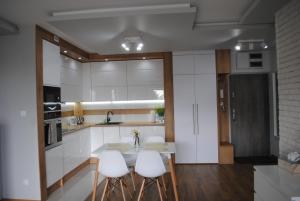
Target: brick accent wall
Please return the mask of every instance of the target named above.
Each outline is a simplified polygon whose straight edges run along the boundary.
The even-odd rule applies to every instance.
[[[279,106],[279,120],[280,150],[280,154],[285,155],[291,151],[296,151],[300,152],[300,0],[293,0],[292,1],[276,13],[276,33],[278,68],[278,84]]]

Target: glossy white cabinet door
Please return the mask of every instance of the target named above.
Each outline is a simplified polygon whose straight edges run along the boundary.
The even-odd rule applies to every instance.
[[[47,183],[47,187],[51,186],[53,184],[63,177],[63,145],[56,147],[46,151],[46,165]]]
[[[216,74],[215,56],[214,52],[209,53],[211,54],[200,54],[194,55],[195,70],[195,74]]]
[[[163,100],[164,98],[163,94],[164,88],[162,85],[139,85],[135,86],[128,86],[128,100]],[[162,95],[161,93],[162,91]]]
[[[165,138],[165,127],[163,126],[137,126],[135,127],[120,127],[120,138],[125,137],[133,137],[132,131],[135,129],[139,131],[140,133],[140,140],[142,144],[146,138],[152,136],[160,136],[163,138]]]
[[[122,101],[127,100],[127,87],[125,86],[94,86],[92,89],[92,101]]]
[[[120,142],[120,134],[119,127],[117,126],[113,127],[103,127],[104,143],[116,143]]]
[[[198,116],[197,121],[196,131],[197,135],[197,163],[218,163],[218,133],[217,114],[216,79],[216,75],[210,75],[199,75],[195,76],[195,82],[196,108],[196,116]]]
[[[80,164],[80,136],[78,132],[77,132],[64,136],[63,135],[63,140],[64,158],[64,174],[66,174],[75,168]]]
[[[101,127],[91,127],[91,153],[94,152],[94,151],[102,146],[104,142],[103,132],[103,128]]]
[[[136,61],[128,61],[127,64],[127,82],[129,86],[144,85],[158,85],[162,87],[163,87],[164,74],[163,73],[163,61],[161,60],[138,60]]]
[[[175,130],[176,156],[176,163],[196,163],[196,137],[194,129],[194,124],[195,120],[193,117],[195,104],[194,85],[194,76],[184,75],[175,75],[173,81],[174,79],[174,108]]]
[[[61,69],[62,61],[60,55],[60,50],[59,46],[53,44],[45,40],[43,40],[43,79],[44,85],[53,86],[60,86],[61,82]]]
[[[82,97],[82,86],[77,85],[61,84],[61,96],[62,102],[81,102],[83,98]]]
[[[176,75],[193,75],[194,73],[194,55],[176,55],[174,56],[173,57],[173,74]]]
[[[91,102],[92,100],[92,93],[91,70],[91,64],[89,63],[84,63],[82,66],[82,71],[83,75],[82,82],[83,82],[82,87],[82,100],[85,102]]]
[[[81,157],[80,161],[81,163],[86,161],[90,157],[91,153],[91,133],[90,128],[86,128],[84,129],[79,131],[80,133],[80,157]]]

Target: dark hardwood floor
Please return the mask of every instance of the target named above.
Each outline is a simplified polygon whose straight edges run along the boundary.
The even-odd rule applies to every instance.
[[[234,165],[177,165],[176,168],[180,201],[253,201],[253,168],[251,165],[243,164],[238,164]],[[159,201],[159,198],[156,186],[154,185],[145,192],[143,201]],[[169,175],[167,175],[167,189],[168,201],[173,201],[174,199]],[[122,201],[123,199],[119,190],[115,190],[108,199],[114,201]],[[100,201],[104,184],[102,183],[97,190],[97,201]],[[132,200],[137,200],[141,182],[141,178],[138,178],[137,192],[135,192]],[[131,191],[132,189],[130,178],[127,178],[127,182]],[[91,195],[85,200],[87,201],[91,201]],[[129,201],[129,195],[127,200]]]

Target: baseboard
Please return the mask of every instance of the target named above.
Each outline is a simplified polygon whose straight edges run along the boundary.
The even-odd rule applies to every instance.
[[[90,164],[96,164],[98,161],[99,160],[95,157],[91,157],[79,165],[71,171],[65,175],[64,175],[62,179],[59,180],[47,188],[47,196],[48,196],[55,191],[60,188],[70,179],[74,176],[84,168]],[[0,200],[3,201],[9,201],[7,200]],[[16,200],[16,201],[20,201],[19,200]],[[21,201],[23,201],[24,200],[20,200]]]

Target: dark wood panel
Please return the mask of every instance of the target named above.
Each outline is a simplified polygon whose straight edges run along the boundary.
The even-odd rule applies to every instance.
[[[231,111],[231,120],[232,142],[234,145],[235,153],[235,157],[264,156],[268,156],[270,151],[269,128],[269,114],[268,91],[268,78],[266,74],[262,74],[260,75],[232,75],[230,78]]]
[[[153,59],[164,59],[164,52],[155,52],[151,53],[140,53],[122,54],[106,55],[102,55],[94,53],[89,54],[89,62],[112,61],[119,61],[134,60]]]
[[[178,189],[180,201],[254,201],[253,184],[253,167],[250,165],[242,165],[238,164],[236,165],[176,165],[176,170],[178,186]],[[143,201],[159,201],[156,185],[148,187],[145,193]],[[169,174],[166,174],[165,178],[167,185],[167,200],[172,201],[174,200],[174,198],[171,186]],[[111,194],[110,200],[120,201],[123,200],[120,191],[114,191],[116,192]],[[96,200],[100,200],[103,190],[104,185],[102,182],[98,187],[96,195]],[[136,185],[138,191],[140,188],[142,178],[138,176]],[[130,190],[132,190],[132,184],[128,176],[126,180]],[[138,193],[135,193],[132,200],[137,200]],[[91,195],[84,201],[91,201],[92,196]]]

